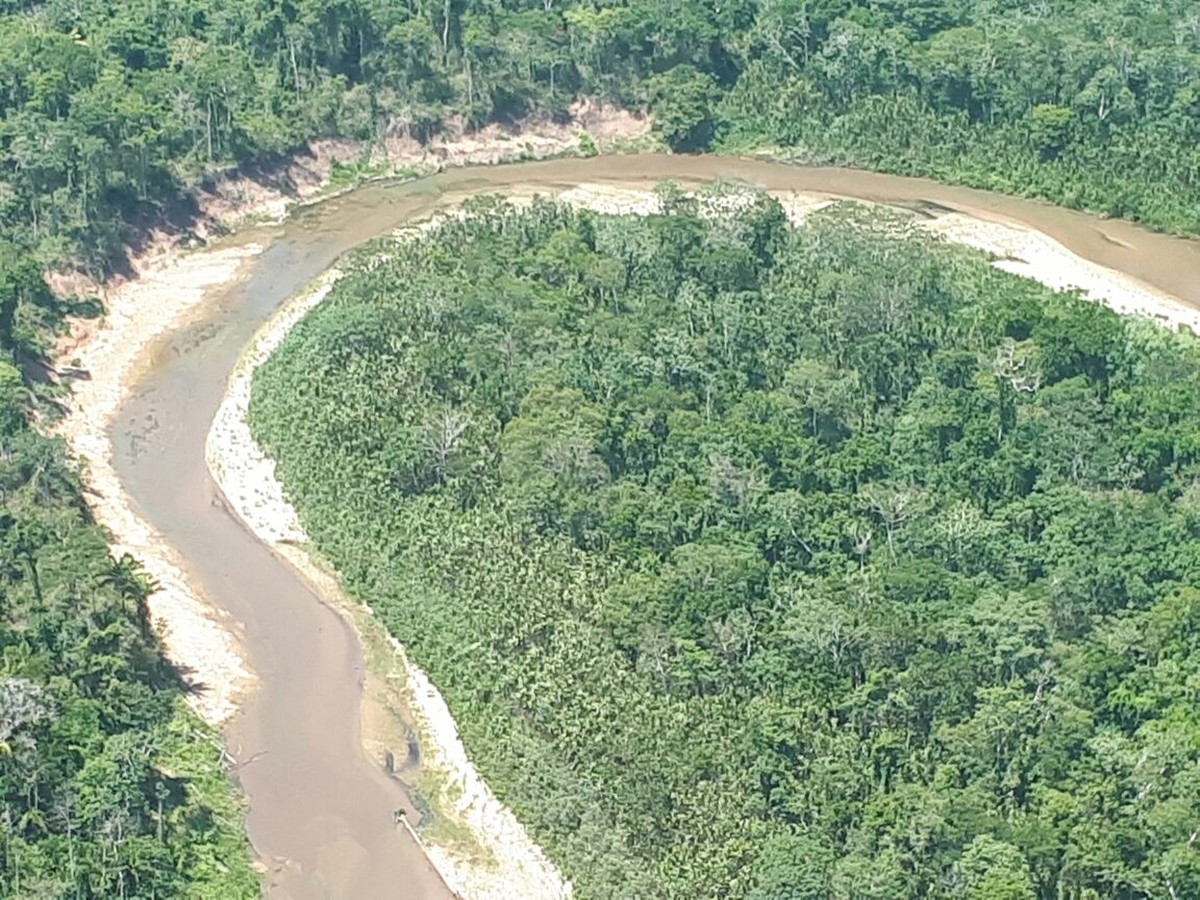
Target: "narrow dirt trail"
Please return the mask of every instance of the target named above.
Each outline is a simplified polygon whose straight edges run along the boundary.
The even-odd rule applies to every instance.
[[[266,249],[241,263],[239,279],[210,287],[190,323],[160,340],[109,428],[113,469],[133,508],[175,552],[182,572],[232,634],[258,684],[228,725],[227,744],[251,806],[246,827],[270,872],[271,896],[301,900],[312,898],[448,898],[449,892],[419,847],[393,823],[392,811],[403,807],[415,814],[401,785],[365,756],[361,745],[362,652],[353,630],[297,574],[225,509],[205,463],[205,439],[241,350],[273,311],[356,245],[472,193],[536,189],[553,192],[584,183],[643,190],[668,177],[690,183],[722,178],[747,182],[779,192],[795,191],[926,209],[956,239],[987,247],[1013,241],[1022,263],[1031,268],[1052,266],[1063,247],[1098,266],[1093,274],[1112,289],[1179,321],[1194,321],[1200,301],[1200,243],[1150,234],[1125,222],[1107,221],[1047,206],[923,181],[840,170],[807,169],[725,158],[643,156],[568,160],[453,171],[404,185],[372,186],[300,212],[280,226],[252,230],[238,239]],[[225,678],[220,669],[195,673],[199,682]],[[1004,233],[987,230],[987,222],[1010,223]]]

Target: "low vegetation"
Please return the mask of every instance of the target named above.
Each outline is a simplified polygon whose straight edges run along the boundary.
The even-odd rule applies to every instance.
[[[910,231],[903,220],[835,208],[792,230],[774,200],[719,191],[693,200],[665,187],[662,215],[614,218],[540,202],[527,212],[488,200],[422,238],[373,246],[256,376],[250,417],[317,544],[442,688],[480,770],[588,898],[1126,898],[1200,895],[1198,726],[1193,694],[1200,634],[1200,374],[1196,341],[994,270],[984,259]]]

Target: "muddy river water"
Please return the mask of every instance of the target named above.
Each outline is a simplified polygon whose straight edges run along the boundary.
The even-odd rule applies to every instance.
[[[138,388],[111,426],[117,471],[136,508],[179,552],[202,595],[239,622],[245,654],[261,683],[228,728],[227,744],[250,804],[247,827],[255,848],[272,871],[269,882],[272,897],[368,900],[446,898],[451,896],[418,846],[392,822],[393,809],[409,806],[402,787],[365,756],[360,741],[361,654],[354,632],[282,562],[225,511],[205,465],[204,441],[231,371],[244,345],[272,311],[353,247],[464,194],[533,187],[550,191],[585,183],[644,188],[670,177],[685,183],[723,178],[780,190],[797,190],[935,210],[941,208],[1022,223],[1048,234],[1082,257],[1128,274],[1200,307],[1200,243],[1148,233],[1132,225],[984,192],[849,170],[801,168],[732,158],[639,156],[553,161],[451,171],[406,184],[372,185],[298,212],[281,226],[255,229],[236,238],[268,244],[241,280],[209,297],[201,323],[165,337]]]

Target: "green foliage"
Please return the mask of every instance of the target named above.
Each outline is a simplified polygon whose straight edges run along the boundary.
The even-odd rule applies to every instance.
[[[75,261],[103,271],[132,235],[127,224],[175,203],[181,191],[217,170],[287,152],[318,136],[372,139],[399,134],[426,139],[451,122],[513,121],[529,115],[559,116],[581,95],[631,106],[649,103],[662,138],[677,150],[781,144],[802,160],[852,164],[955,181],[1140,219],[1160,229],[1200,231],[1200,34],[1188,0],[1054,3],[1029,11],[998,0],[977,3],[753,0],[721,4],[655,0],[536,0],[388,3],[381,0],[301,1],[272,8],[254,0],[95,3],[20,1],[0,7],[0,239],[36,252],[39,261]]]
[[[490,201],[421,238],[373,246],[255,377],[251,427],[273,457],[312,537],[445,693],[473,759],[587,898],[1069,898],[1199,896],[1200,743],[1194,696],[1200,634],[1200,349],[1194,341],[999,272],[977,256],[915,234],[901,220],[834,208],[792,231],[773,200],[719,191],[696,199],[665,187],[663,215],[619,219],[538,203],[524,213]],[[939,20],[922,12],[914,31]]]
[[[713,107],[719,96],[713,78],[690,65],[681,65],[651,79],[648,85],[656,132],[673,151],[700,151],[709,148],[714,136]]]
[[[1031,110],[1031,138],[1043,161],[1057,159],[1068,144],[1073,120],[1072,111],[1067,108],[1050,104],[1040,104]]]
[[[86,512],[78,470],[61,441],[44,437],[31,426],[32,410],[43,416],[56,412],[46,389],[24,374],[42,356],[67,313],[96,312],[83,302],[54,298],[34,257],[0,238],[0,896],[7,898],[187,898],[191,900],[247,900],[260,894],[240,820],[242,810],[222,767],[220,739],[185,707],[183,687],[158,648],[146,603],[156,587],[132,557],[110,558],[105,534]],[[53,74],[43,73],[42,88],[55,89]]]
[[[578,147],[580,155],[586,158],[596,157],[599,153],[599,149],[594,138],[587,131],[581,131],[578,136]]]
[[[1194,85],[1200,84],[1200,35],[1188,25],[1194,13],[1187,3],[1051,3],[1032,12],[1004,3],[940,4],[829,3],[827,12],[816,13],[811,4],[759,3],[754,23],[737,45],[737,76],[719,110],[720,145],[732,149],[768,142],[790,148],[800,161],[858,165],[904,174],[923,175],[1139,219],[1157,228],[1186,232],[1200,229],[1200,175],[1194,150],[1199,137]]]
[[[222,768],[219,739],[185,707],[176,676],[164,660],[151,630],[146,601],[155,588],[132,557],[109,558],[104,532],[90,522],[82,506],[80,482],[61,445],[28,429],[22,414],[25,398],[7,393],[0,473],[0,779],[0,895],[7,897],[70,897],[251,898],[259,895],[240,821],[241,809]],[[6,387],[21,383],[17,370],[2,362]]]
[[[971,900],[1036,900],[1036,894],[1033,888],[1028,865],[1018,848],[987,835],[980,835],[973,840],[954,867],[954,874],[961,884],[962,896]]]

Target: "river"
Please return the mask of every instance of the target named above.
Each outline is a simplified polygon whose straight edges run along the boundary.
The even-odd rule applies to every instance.
[[[229,613],[241,626],[243,648],[261,683],[228,727],[227,745],[239,764],[236,774],[250,802],[246,828],[257,851],[272,870],[268,881],[272,898],[427,899],[451,896],[418,846],[391,819],[395,808],[412,809],[402,787],[365,756],[360,743],[361,652],[352,629],[222,506],[205,464],[204,441],[233,367],[244,345],[273,310],[357,245],[464,194],[533,187],[551,191],[585,183],[644,188],[670,177],[685,183],[724,178],[779,191],[795,190],[933,210],[944,209],[1018,222],[1043,232],[1084,258],[1131,275],[1190,304],[1200,306],[1200,242],[1149,233],[1133,225],[985,192],[844,169],[803,168],[730,158],[643,156],[524,163],[483,169],[452,170],[414,182],[368,186],[296,213],[281,226],[252,229],[236,238],[269,244],[243,279],[207,297],[200,323],[164,337],[138,386],[109,429],[117,472],[136,509],[178,550],[193,581],[209,602]]]

